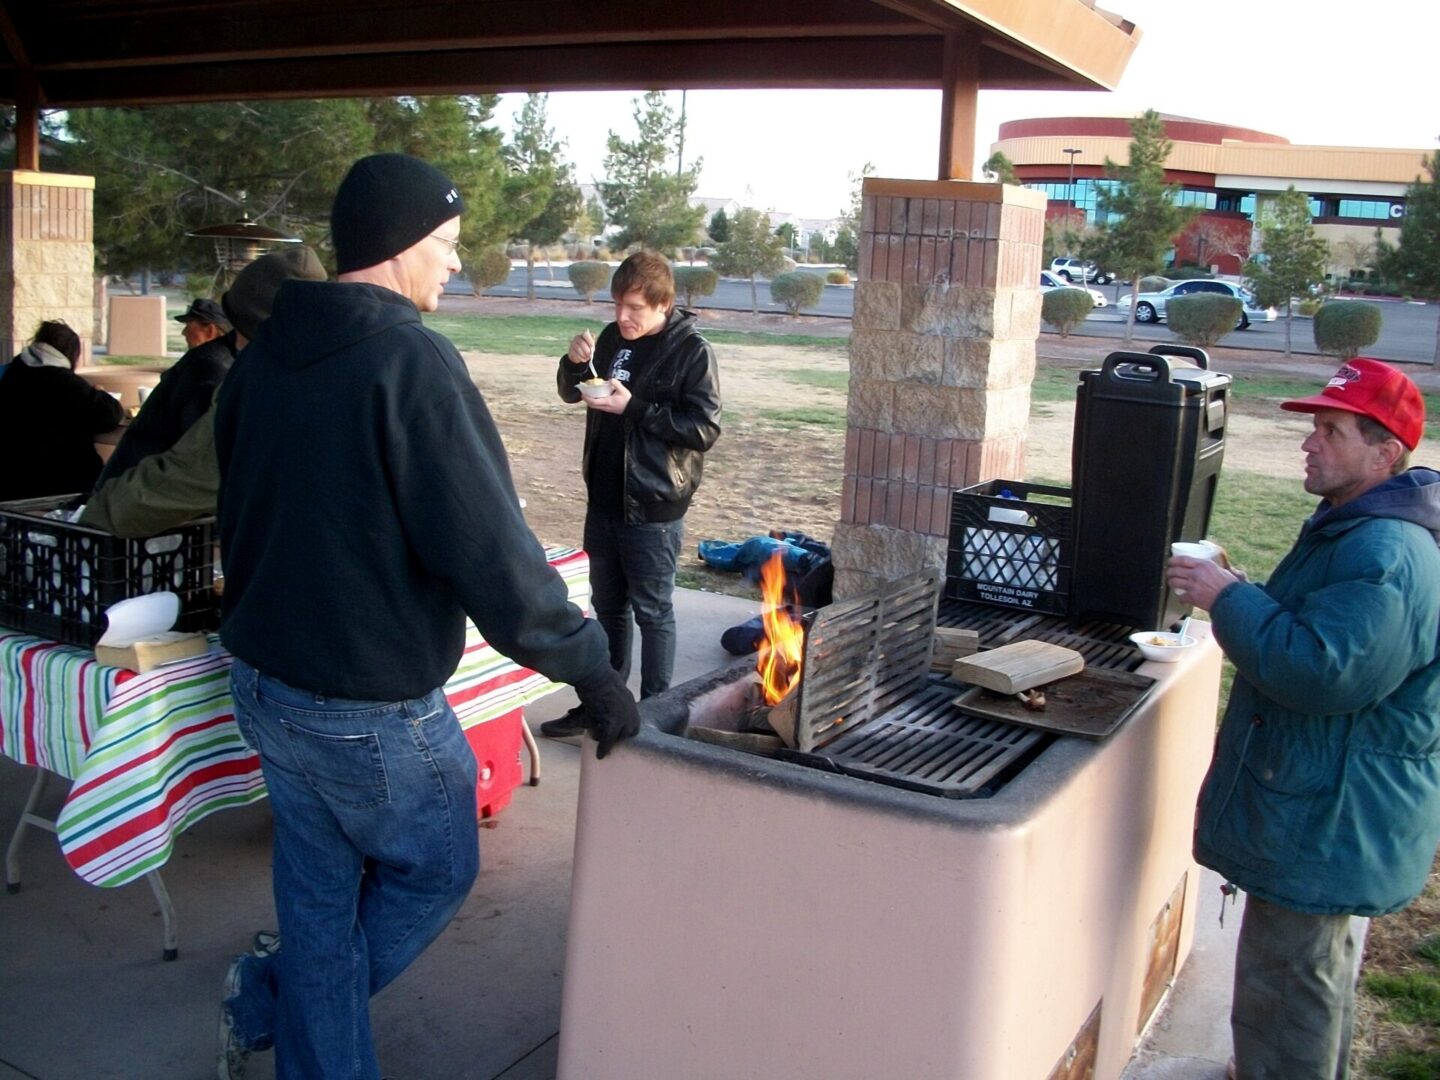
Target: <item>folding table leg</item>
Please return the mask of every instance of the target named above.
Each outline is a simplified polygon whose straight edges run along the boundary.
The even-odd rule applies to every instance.
[[[36,775],[19,820],[7,848],[5,862],[6,893],[15,894],[21,890],[19,851],[24,835],[29,828],[35,827],[58,835],[56,823],[36,813],[50,771],[42,767],[36,767]],[[165,962],[178,959],[178,946],[174,907],[159,871],[150,871],[145,877],[160,908],[162,919],[162,955]]]
[[[162,919],[162,955],[164,961],[175,961],[178,957],[178,943],[174,917],[174,908],[159,871],[149,871],[145,877],[160,908]]]
[[[23,809],[6,851],[5,868],[6,892],[12,894],[18,893],[21,888],[19,861],[19,851],[24,836],[29,827],[34,826],[55,833],[54,823],[36,814],[35,810],[38,805],[49,774],[45,768],[36,767],[36,774]]]
[[[522,712],[520,724],[523,739],[530,761],[530,773],[529,786],[538,786],[540,779],[541,772],[540,755],[537,743]]]

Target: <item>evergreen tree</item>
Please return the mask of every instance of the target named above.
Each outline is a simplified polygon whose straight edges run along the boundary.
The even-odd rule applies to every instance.
[[[368,102],[370,117],[375,126],[373,152],[405,152],[432,163],[453,181],[466,201],[461,223],[461,242],[472,254],[505,241],[509,231],[509,217],[504,199],[504,182],[507,172],[502,150],[503,133],[491,123],[499,99],[497,95],[376,99]]]
[[[768,215],[748,207],[742,209],[730,223],[730,239],[719,247],[710,264],[720,275],[749,278],[753,314],[758,313],[758,301],[756,285],[756,275],[773,276],[784,268],[783,240],[772,232]]]
[[[633,115],[639,133],[634,141],[626,141],[612,130],[607,138],[606,177],[599,185],[609,222],[620,229],[613,243],[621,249],[635,246],[665,252],[694,242],[704,215],[704,205],[691,205],[702,163],[698,158],[689,169],[674,168],[670,163],[679,153],[682,125],[659,91],[651,91],[635,101]]]
[[[1106,175],[1117,183],[1100,189],[1096,198],[1104,221],[1082,247],[1082,254],[1131,282],[1133,296],[1139,296],[1139,279],[1162,269],[1164,256],[1196,211],[1175,202],[1178,185],[1164,183],[1164,166],[1173,145],[1165,135],[1161,116],[1153,108],[1131,121],[1132,137],[1128,165],[1119,166],[1107,157],[1104,164]],[[1132,339],[1136,304],[1130,304],[1124,338],[1127,342]]]
[[[295,236],[323,251],[328,250],[328,218],[335,191],[353,161],[375,151],[406,151],[433,163],[452,177],[467,201],[461,240],[476,249],[505,238],[500,181],[504,176],[499,129],[486,126],[497,97],[350,99],[216,103],[195,105],[69,110],[57,134],[60,169],[96,176],[95,240],[99,262],[109,274],[127,274],[147,270],[211,270],[215,252],[207,243],[184,237],[189,230],[246,218]]]
[[[546,94],[530,94],[516,119],[512,140],[505,148],[505,157],[509,172],[504,185],[505,206],[510,215],[510,239],[525,242],[527,299],[535,300],[534,268],[536,245],[544,247],[557,242],[572,226],[584,211],[580,190],[573,180],[571,167],[562,158],[562,145],[548,126]]]
[[[840,262],[852,272],[858,272],[859,241],[863,203],[863,183],[865,178],[873,174],[875,167],[873,163],[867,161],[858,172],[851,172],[846,174],[852,185],[849,205],[841,211],[837,237],[831,248],[835,260]]]
[[[1418,176],[1408,189],[1405,215],[1401,222],[1398,247],[1377,239],[1379,269],[1388,280],[1405,286],[1413,294],[1431,298],[1440,297],[1440,149],[1423,161],[1428,180]],[[1437,323],[1436,341],[1432,365],[1440,368],[1440,323]]]
[[[711,240],[715,244],[723,243],[729,239],[729,219],[725,210],[721,207],[712,216],[707,230]]]
[[[1018,186],[1021,182],[1015,172],[1013,164],[1003,152],[995,151],[982,166],[982,170],[985,175],[992,178],[999,183]]]
[[[1311,220],[1308,197],[1292,186],[1263,208],[1259,216],[1260,253],[1248,262],[1245,271],[1260,305],[1266,307],[1284,305],[1286,322],[1285,333],[1285,356],[1291,355],[1292,301],[1295,295],[1304,293],[1323,278],[1326,246],[1315,234]]]
[[[94,224],[98,263],[110,274],[125,275],[145,270],[210,271],[215,268],[215,250],[209,242],[187,238],[185,233],[201,227],[236,221],[243,217],[316,245],[327,236],[329,206],[349,164],[372,149],[373,135],[362,101],[338,99],[325,101],[239,102],[193,105],[69,110],[58,139],[58,169],[96,176]]]

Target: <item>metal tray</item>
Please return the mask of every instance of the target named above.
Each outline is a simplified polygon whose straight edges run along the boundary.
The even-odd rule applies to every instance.
[[[972,687],[954,699],[954,705],[964,714],[1085,738],[1100,739],[1109,735],[1134,712],[1155,684],[1155,679],[1133,673],[1089,667],[1082,672],[1043,686],[1047,707],[1038,711],[1029,710],[1014,696],[1001,694],[981,687]]]

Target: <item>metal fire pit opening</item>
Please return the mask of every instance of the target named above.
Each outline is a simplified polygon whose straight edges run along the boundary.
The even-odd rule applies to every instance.
[[[1127,673],[1139,660],[1125,636],[1129,628],[1095,624],[1072,628],[1062,617],[1015,612],[963,601],[939,601],[941,578],[932,572],[891,582],[873,594],[821,608],[805,631],[801,681],[791,695],[774,708],[794,711],[794,748],[780,747],[773,754],[782,760],[948,798],[985,797],[994,794],[1051,743],[1056,736],[1021,717],[979,707],[966,710],[954,704],[966,685],[928,675],[936,622],[979,630],[984,649],[1029,637],[1077,648],[1086,658],[1090,681],[1118,693],[1087,694],[1091,705],[1084,720],[1060,732],[1096,736],[1109,733],[1135,710],[1154,680]]]

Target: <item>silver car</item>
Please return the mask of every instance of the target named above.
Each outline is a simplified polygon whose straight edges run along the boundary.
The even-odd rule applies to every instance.
[[[1216,293],[1241,299],[1242,310],[1235,329],[1247,329],[1252,321],[1273,322],[1276,317],[1275,308],[1260,308],[1249,291],[1231,283],[1217,280],[1200,279],[1179,282],[1160,292],[1141,293],[1135,301],[1135,320],[1140,323],[1152,323],[1165,320],[1167,301],[1176,297],[1209,293]],[[1128,294],[1117,299],[1115,307],[1117,314],[1127,314],[1133,298]]]

